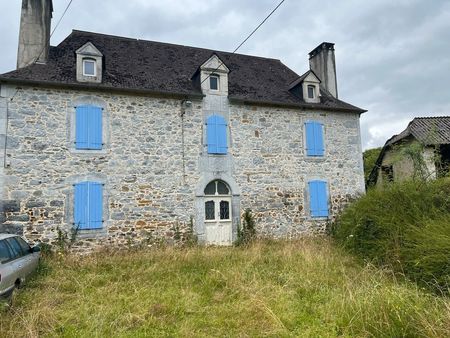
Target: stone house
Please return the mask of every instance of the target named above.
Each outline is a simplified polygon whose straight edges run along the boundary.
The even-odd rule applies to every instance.
[[[433,179],[448,175],[450,162],[450,117],[417,117],[410,122],[405,130],[389,139],[382,149],[373,169],[370,174],[367,182],[368,186],[381,186],[386,183],[416,178],[419,179]]]
[[[0,173],[2,209],[0,232],[21,232],[30,241],[54,242],[59,229],[67,232],[76,227],[79,246],[134,243],[156,239],[172,239],[192,228],[201,243],[230,244],[235,240],[243,209],[253,210],[259,236],[292,237],[305,233],[323,232],[326,224],[348,199],[365,192],[359,119],[363,110],[338,99],[333,43],[322,43],[309,54],[311,68],[301,77],[278,60],[164,43],[132,39],[75,30],[57,46],[49,46],[49,34],[52,11],[52,0],[23,0],[17,69],[0,76],[0,132],[1,136]]]

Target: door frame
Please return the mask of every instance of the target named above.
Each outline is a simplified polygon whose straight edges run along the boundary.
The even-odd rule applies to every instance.
[[[195,193],[195,206],[194,227],[194,231],[200,244],[206,244],[205,208],[204,204],[207,199],[211,197],[228,196],[231,200],[230,210],[231,214],[231,218],[232,236],[230,246],[237,238],[238,225],[240,221],[240,199],[241,191],[233,178],[225,173],[215,172],[217,173],[209,173],[202,176],[197,185]],[[230,190],[230,195],[205,195],[204,192],[205,188],[211,181],[220,180],[227,184]]]

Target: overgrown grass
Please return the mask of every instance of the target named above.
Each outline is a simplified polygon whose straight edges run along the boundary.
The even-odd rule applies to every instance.
[[[388,185],[382,189],[373,189],[346,209],[331,229],[333,236],[351,252],[378,264],[391,267],[396,271],[403,273],[420,284],[440,293],[449,293],[450,277],[450,179],[443,179],[431,182],[407,182]]]
[[[40,273],[15,299],[13,308],[0,316],[0,337],[24,337],[51,336],[74,337],[260,337],[443,337],[450,335],[450,303],[448,299],[440,298],[424,292],[414,285],[371,266],[362,266],[353,258],[335,247],[326,237],[288,242],[257,242],[247,247],[231,248],[163,248],[142,252],[104,252],[85,257],[57,257],[46,261]]]

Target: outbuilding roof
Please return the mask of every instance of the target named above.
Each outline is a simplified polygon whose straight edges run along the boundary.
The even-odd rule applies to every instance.
[[[391,145],[409,136],[413,136],[417,140],[422,143],[427,145],[446,144],[450,144],[450,116],[445,116],[441,117],[418,117],[413,119],[408,125],[406,129],[399,134],[394,136],[386,142],[386,145]]]
[[[410,138],[414,139],[425,145],[433,145],[450,144],[450,116],[437,116],[433,117],[419,117],[415,118],[408,124],[407,128],[400,133],[391,137],[387,141],[383,147],[371,172],[366,183],[369,185],[375,184],[378,176],[378,170],[380,167],[386,151],[403,140]]]
[[[56,47],[50,47],[48,63],[44,64],[35,64],[7,73],[0,75],[0,82],[7,82],[94,88],[98,89],[131,91],[182,96],[202,96],[201,88],[193,76],[203,62],[215,53],[230,70],[229,77],[229,99],[253,103],[281,105],[339,111],[348,111],[361,113],[366,111],[335,98],[322,87],[320,103],[307,103],[293,94],[289,90],[290,85],[300,77],[279,60],[180,45],[134,39],[74,30],[71,34]],[[104,55],[102,83],[81,83],[76,81],[76,58],[75,51],[90,41]]]

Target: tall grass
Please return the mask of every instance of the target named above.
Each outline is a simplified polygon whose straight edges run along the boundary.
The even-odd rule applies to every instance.
[[[364,266],[338,248],[325,237],[288,242],[257,242],[245,247],[233,248],[163,248],[142,252],[119,251],[98,253],[87,257],[60,256],[46,261],[39,275],[17,295],[13,309],[0,315],[0,337],[19,337],[57,336],[66,337],[336,337],[444,337],[450,335],[450,304],[448,300],[425,293],[415,285],[370,265]]]
[[[332,233],[338,242],[353,253],[379,264],[393,267],[395,271],[402,272],[420,284],[440,293],[444,292],[448,294],[450,282],[450,179],[443,179],[431,182],[408,182],[389,185],[382,189],[373,189],[346,209],[338,220],[332,227]]]

